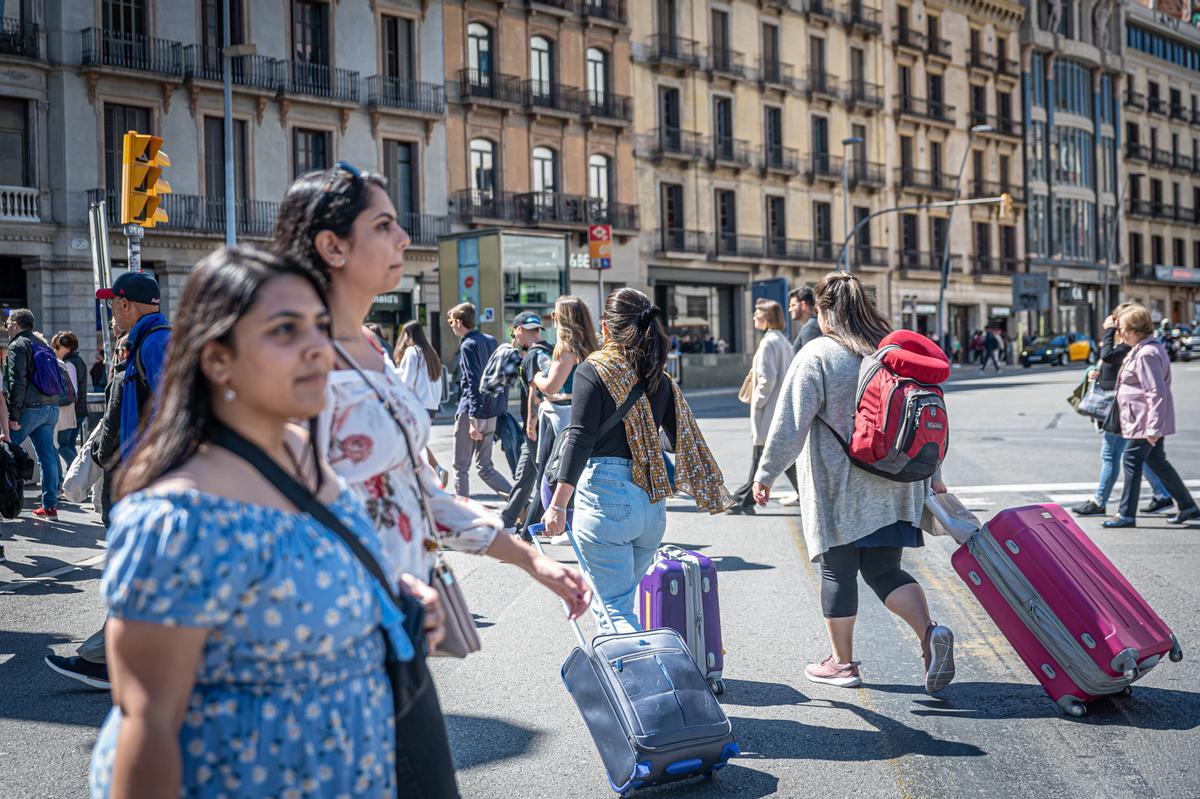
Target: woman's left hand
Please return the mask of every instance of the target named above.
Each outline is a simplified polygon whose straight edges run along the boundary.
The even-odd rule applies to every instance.
[[[938,479],[932,479],[930,485],[931,490],[935,494],[940,494],[947,493],[948,489],[945,483]]]
[[[1158,442],[1162,438],[1159,436],[1147,436],[1147,440],[1152,446],[1156,446]]]
[[[562,534],[566,528],[566,517],[564,512],[557,510],[552,507],[548,507],[543,514],[542,520],[545,525],[545,535],[552,536]]]
[[[428,649],[432,652],[445,637],[445,612],[436,589],[407,573],[401,575],[402,581],[413,593],[421,603],[424,610],[424,627]]]
[[[586,582],[576,569],[564,565],[544,555],[538,555],[534,562],[532,574],[536,580],[547,587],[562,599],[567,606],[569,619],[574,620],[580,617],[589,607],[592,597],[592,593]]]
[[[770,498],[770,487],[757,482],[753,484],[752,493],[754,501],[760,506],[765,507]]]

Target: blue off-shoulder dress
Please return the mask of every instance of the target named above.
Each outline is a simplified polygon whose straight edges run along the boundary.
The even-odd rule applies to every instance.
[[[182,797],[306,796],[390,797],[395,795],[393,705],[384,663],[386,640],[381,632],[382,592],[348,547],[334,534],[308,516],[191,491],[132,495],[115,506],[108,536],[108,560],[101,587],[110,615],[125,620],[210,629],[179,736],[182,765]],[[120,708],[111,709],[93,750],[90,779],[92,797],[108,797],[121,718]],[[381,557],[375,531],[357,500],[345,489],[331,508],[377,557]],[[411,641],[391,622],[387,628],[401,657],[412,657]]]

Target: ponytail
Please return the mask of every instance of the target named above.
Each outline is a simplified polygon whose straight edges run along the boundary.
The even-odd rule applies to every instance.
[[[651,393],[656,391],[662,379],[670,347],[670,341],[663,323],[661,309],[652,303],[646,295],[632,288],[622,288],[611,293],[605,305],[604,318],[608,328],[608,338],[634,366],[638,376],[645,384],[647,391]]]

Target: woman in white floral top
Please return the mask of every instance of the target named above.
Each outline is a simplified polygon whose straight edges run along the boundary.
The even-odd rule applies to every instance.
[[[363,325],[376,296],[395,289],[403,275],[405,250],[412,241],[399,223],[383,178],[340,161],[333,169],[301,176],[289,189],[282,204],[275,242],[277,250],[321,273],[327,283],[335,344],[342,356],[328,383],[326,407],[320,419],[318,440],[331,465],[364,501],[378,530],[387,563],[394,573],[427,582],[434,559],[431,522],[435,522],[445,545],[456,550],[487,555],[519,566],[565,601],[573,619],[588,609],[592,594],[577,571],[544,556],[517,538],[501,533],[501,519],[477,502],[443,493],[422,453],[429,439],[430,420],[420,401],[399,377],[394,366]],[[401,431],[374,391],[384,392],[404,425]],[[435,520],[425,519],[419,495],[426,491]],[[423,595],[432,616],[440,615],[428,590]],[[408,448],[416,450],[419,468],[414,470]],[[364,372],[374,386],[368,386],[354,365]],[[418,752],[399,753],[418,762]],[[402,733],[397,729],[398,747],[403,748]]]

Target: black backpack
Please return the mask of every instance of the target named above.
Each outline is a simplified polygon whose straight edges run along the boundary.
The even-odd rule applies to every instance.
[[[0,442],[0,516],[7,519],[14,519],[19,517],[23,504],[24,480],[32,477],[32,459],[18,447],[14,447],[10,442]],[[28,476],[23,473],[26,460],[30,468]]]
[[[149,383],[141,353],[142,346],[151,334],[161,330],[171,330],[170,325],[163,325],[152,326],[143,335],[138,344],[137,350],[133,354],[137,395],[139,414],[145,412],[146,404],[152,393],[152,389]]]

